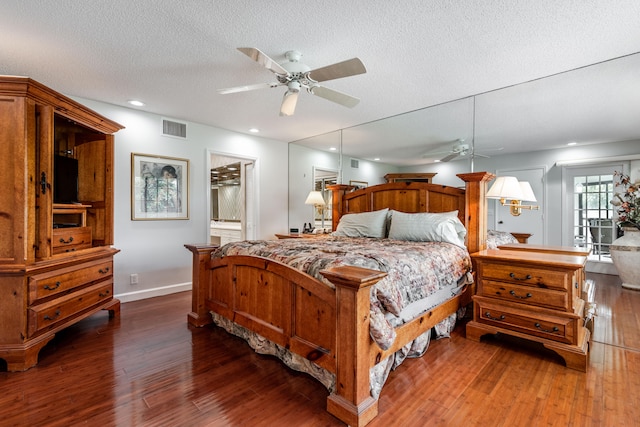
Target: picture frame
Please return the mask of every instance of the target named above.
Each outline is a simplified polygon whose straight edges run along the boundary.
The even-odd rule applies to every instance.
[[[131,220],[184,220],[189,219],[189,160],[185,159],[147,154],[131,153]]]
[[[354,186],[356,190],[365,188],[368,186],[368,182],[363,181],[351,180],[350,179],[349,184],[350,186]]]

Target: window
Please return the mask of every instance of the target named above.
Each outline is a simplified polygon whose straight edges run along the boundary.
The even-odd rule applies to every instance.
[[[610,262],[610,245],[617,237],[617,230],[613,217],[613,208],[610,202],[614,194],[613,171],[617,168],[621,171],[621,165],[611,166],[603,166],[572,168],[566,168],[568,173],[565,177],[565,184],[567,188],[567,197],[570,201],[571,223],[569,224],[573,246],[591,248],[590,260]]]

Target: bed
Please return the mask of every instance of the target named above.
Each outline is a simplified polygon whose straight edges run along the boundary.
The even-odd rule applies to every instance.
[[[192,309],[188,316],[189,324],[201,326],[214,322],[232,333],[243,337],[254,347],[277,356],[294,368],[309,372],[328,387],[327,410],[350,426],[364,426],[378,414],[378,395],[391,365],[390,360],[400,360],[408,353],[420,353],[419,343],[427,344],[431,329],[449,319],[470,302],[474,287],[466,273],[448,282],[452,289],[444,290],[440,301],[426,309],[422,308],[400,322],[392,322],[391,339],[383,332],[381,338],[375,334],[375,326],[390,319],[388,313],[375,311],[376,300],[373,296],[395,273],[390,269],[378,269],[373,261],[345,263],[318,260],[312,246],[324,240],[334,248],[323,251],[336,251],[353,256],[359,251],[365,256],[373,251],[344,246],[366,238],[346,242],[344,238],[332,236],[314,239],[294,239],[271,242],[261,241],[258,246],[244,242],[235,246],[185,245],[193,254],[193,276]],[[333,186],[333,229],[339,231],[344,222],[361,214],[378,216],[380,211],[408,214],[454,212],[466,230],[465,255],[486,247],[486,183],[494,177],[491,173],[479,172],[457,175],[465,184],[464,189],[427,183],[409,182],[384,184],[353,191],[353,187],[342,185]],[[292,264],[315,264],[309,274],[292,266],[289,258],[297,259]],[[281,246],[274,259],[266,258],[266,246]],[[407,250],[412,243],[405,242],[399,252]],[[436,242],[440,249],[451,242]],[[304,260],[291,255],[304,252]],[[405,301],[409,306],[414,301],[410,298]],[[387,371],[378,377],[378,371]]]

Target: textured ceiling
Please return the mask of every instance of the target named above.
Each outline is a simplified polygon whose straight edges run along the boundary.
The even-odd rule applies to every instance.
[[[289,142],[480,94],[476,99],[476,146],[516,151],[556,146],[568,139],[583,139],[586,143],[640,138],[637,120],[640,115],[640,87],[637,55],[609,67],[616,71],[580,72],[582,67],[640,52],[640,3],[636,0],[571,1],[543,0],[446,1],[442,0],[366,1],[318,0],[309,4],[291,1],[131,0],[92,1],[66,0],[43,2],[4,0],[0,17],[0,73],[31,77],[66,94],[125,106],[128,99],[140,99],[147,104],[143,109],[167,117],[201,123],[245,133],[253,126],[261,130],[260,136]],[[219,96],[215,89],[273,81],[273,74],[237,51],[236,47],[255,47],[281,62],[286,51],[294,49],[303,53],[302,61],[313,69],[358,56],[368,69],[366,74],[327,82],[323,85],[362,99],[353,110],[302,92],[294,117],[278,117],[284,87]],[[406,139],[397,135],[383,158],[402,164],[397,148],[404,144],[414,158],[458,138],[473,139],[473,100],[465,100],[462,107],[463,123],[442,119],[442,111],[427,119],[406,120],[405,128],[416,122],[432,122],[430,129],[405,130]],[[360,154],[377,155],[374,135],[384,135],[386,122],[373,125],[353,128],[352,135],[369,141]],[[608,82],[622,87],[622,93],[611,91]],[[538,134],[543,129],[554,129],[554,136]],[[541,78],[569,71],[550,80]]]

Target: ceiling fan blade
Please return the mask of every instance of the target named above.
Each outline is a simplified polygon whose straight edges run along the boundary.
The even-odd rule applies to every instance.
[[[284,95],[280,111],[280,116],[292,116],[294,113],[299,95],[299,91],[294,91],[288,90]]]
[[[441,159],[440,158],[440,162],[448,162],[454,159],[460,155],[460,153],[452,153],[448,155]]]
[[[349,108],[353,108],[359,103],[359,99],[341,92],[335,90],[320,86],[315,86],[310,88],[309,87],[309,92],[315,95],[328,100],[342,105]]]
[[[272,88],[282,85],[279,83],[273,82],[275,83],[264,83],[249,85],[240,86],[228,88],[220,89],[216,90],[220,94],[226,94],[242,92],[260,89],[268,88]]]
[[[286,70],[280,65],[271,58],[259,50],[255,48],[240,47],[236,49],[238,50],[246,55],[250,58],[271,71],[276,74],[283,75],[289,75],[288,71]]]
[[[313,70],[308,73],[309,77],[315,81],[320,82],[335,79],[366,73],[366,68],[359,58],[352,58],[352,59],[344,61]]]

